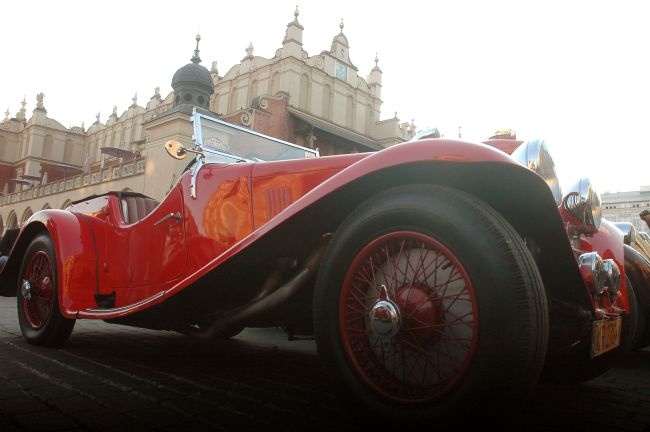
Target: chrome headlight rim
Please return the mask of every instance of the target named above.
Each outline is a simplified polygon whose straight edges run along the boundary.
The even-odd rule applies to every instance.
[[[556,205],[560,206],[562,199],[562,193],[553,158],[544,139],[536,139],[523,142],[518,148],[514,150],[511,156],[518,162],[536,173],[546,182],[554,197]]]
[[[593,234],[600,229],[602,218],[602,210],[600,198],[589,178],[582,177],[571,187],[569,192],[564,197],[562,201],[562,206],[565,211],[573,217],[568,221],[577,232],[585,234]]]

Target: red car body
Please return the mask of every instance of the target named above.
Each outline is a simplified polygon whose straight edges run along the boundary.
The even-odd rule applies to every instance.
[[[609,368],[629,346],[636,331],[635,304],[626,285],[623,236],[608,220],[586,230],[582,212],[592,210],[579,202],[578,211],[567,211],[567,198],[561,201],[548,173],[491,146],[446,139],[424,139],[396,145],[375,153],[270,161],[241,158],[234,163],[206,163],[185,172],[161,203],[139,194],[114,192],[81,200],[62,210],[40,210],[23,226],[0,278],[2,295],[18,295],[19,313],[27,340],[40,345],[61,345],[68,336],[42,336],[54,313],[66,320],[91,319],[205,336],[230,335],[247,326],[283,326],[290,331],[313,332],[326,361],[340,371],[341,379],[369,412],[393,419],[412,416],[416,421],[447,415],[477,396],[458,396],[467,385],[468,392],[486,385],[477,376],[496,372],[476,365],[510,355],[521,344],[539,345],[528,349],[529,360],[513,359],[513,383],[499,375],[508,388],[530,388],[541,374],[587,379]],[[458,214],[468,214],[475,200],[486,218],[499,220],[494,229],[477,225],[448,227],[464,239],[482,239],[485,231],[503,230],[516,239],[528,276],[542,288],[526,288],[525,300],[508,298],[490,283],[479,282],[493,271],[496,278],[505,271],[488,264],[480,271],[474,268],[493,259],[508,247],[494,243],[494,249],[473,250],[472,242],[444,242],[445,234],[428,234],[423,244],[445,256],[466,282],[473,326],[457,360],[439,370],[453,369],[449,377],[423,388],[407,379],[396,378],[399,366],[368,354],[356,354],[354,330],[345,318],[360,274],[349,270],[341,276],[344,288],[332,288],[328,273],[362,264],[367,248],[372,258],[376,252],[370,239],[352,259],[340,258],[355,242],[354,229],[374,217],[370,203],[397,202],[387,207],[399,220],[392,229],[378,229],[377,239],[388,242],[395,236],[411,240],[436,229],[420,229],[419,190],[425,201],[440,190],[443,197],[462,196]],[[392,353],[420,344],[433,347],[442,339],[435,331],[455,311],[442,300],[427,299],[426,279],[412,277],[411,283],[394,288],[381,285],[378,296],[361,301],[363,333],[372,336],[372,350]],[[29,275],[47,255],[47,247],[34,248],[44,237],[51,239],[53,252],[51,277],[56,277],[56,296],[43,317],[29,307],[38,294]],[[521,308],[523,318],[530,321],[535,342],[510,341],[509,328],[522,325],[497,324],[508,332],[493,330],[490,322]],[[583,255],[594,251],[618,271],[618,281],[598,282],[604,271],[584,263]],[[436,323],[423,332],[406,322],[410,319]],[[595,322],[618,323],[618,330],[596,330]],[[415,353],[413,364],[437,365],[427,354],[422,361]],[[48,276],[42,276],[44,291],[53,290]],[[206,116],[195,114],[195,123],[214,121]],[[401,190],[414,198],[399,204]],[[418,267],[433,265],[422,257]],[[461,257],[473,255],[471,266]],[[366,366],[369,355],[374,366]],[[431,204],[431,210],[445,206]]]

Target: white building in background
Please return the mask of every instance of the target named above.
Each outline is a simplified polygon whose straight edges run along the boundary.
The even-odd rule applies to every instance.
[[[610,193],[605,193],[601,194],[601,202],[603,217],[614,222],[631,222],[637,230],[649,232],[649,230],[646,224],[639,218],[639,213],[644,210],[650,210],[650,185],[646,186],[641,186],[638,191],[634,191]]]

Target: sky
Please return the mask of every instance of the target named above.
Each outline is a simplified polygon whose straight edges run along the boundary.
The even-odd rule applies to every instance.
[[[650,79],[648,7],[643,0],[588,1],[468,0],[401,0],[397,2],[334,0],[323,1],[249,0],[244,2],[141,0],[84,1],[0,0],[0,112],[15,115],[25,97],[28,118],[36,105],[36,95],[42,91],[48,115],[67,127],[93,124],[98,113],[105,122],[115,105],[119,115],[127,109],[136,93],[139,106],[144,106],[158,86],[163,97],[170,93],[173,73],[192,58],[197,32],[201,34],[200,55],[208,70],[214,60],[222,76],[245,56],[249,43],[253,44],[255,55],[271,59],[280,46],[297,5],[303,28],[303,47],[311,57],[329,49],[342,21],[350,46],[350,58],[364,79],[370,74],[376,54],[383,73],[382,120],[396,115],[403,121],[414,121],[417,128],[436,127],[447,137],[467,140],[482,141],[498,128],[514,129],[519,139],[545,139],[554,157],[560,178],[565,185],[581,177],[590,177],[599,192],[631,191],[650,184],[648,134]]]

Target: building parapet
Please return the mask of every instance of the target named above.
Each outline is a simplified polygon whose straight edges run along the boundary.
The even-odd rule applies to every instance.
[[[27,190],[16,192],[6,195],[0,197],[0,206],[8,205],[20,202],[51,195],[105,182],[109,182],[118,179],[137,175],[144,174],[146,163],[146,157],[141,157],[114,167],[110,167],[99,171],[87,174],[81,174],[61,180],[34,187]]]

